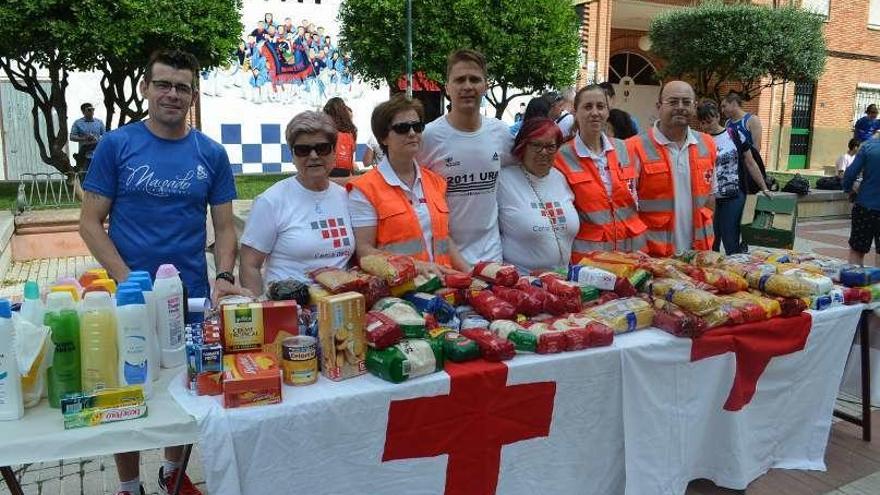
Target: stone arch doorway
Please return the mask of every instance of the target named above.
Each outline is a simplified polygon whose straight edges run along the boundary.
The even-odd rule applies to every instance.
[[[648,59],[638,53],[630,51],[623,51],[611,56],[609,60],[609,68],[608,81],[614,85],[616,95],[614,103],[616,107],[630,113],[637,121],[641,130],[651,125],[657,117],[655,103],[657,102],[661,85],[656,76],[656,68]]]

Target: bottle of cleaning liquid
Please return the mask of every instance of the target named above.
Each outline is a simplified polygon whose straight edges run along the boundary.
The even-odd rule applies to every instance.
[[[60,400],[66,393],[77,393],[82,391],[81,382],[81,364],[80,353],[79,320],[74,299],[69,291],[60,291],[47,294],[47,308],[43,324],[49,326],[51,339],[54,349],[51,365],[47,371],[48,379],[48,391],[50,407],[60,408]]]
[[[145,272],[131,272],[128,280],[120,285],[121,288],[130,287],[135,288],[141,291],[143,295],[147,318],[147,325],[151,333],[152,337],[149,342],[149,362],[153,364],[150,371],[151,380],[156,381],[159,377],[160,351],[156,328],[155,303],[153,290],[149,275]]]
[[[43,325],[45,309],[40,297],[39,287],[36,281],[28,281],[25,283],[24,292],[24,298],[20,310],[20,315],[22,318],[38,327]]]
[[[185,311],[183,285],[178,272],[174,265],[166,264],[160,266],[157,272],[154,290],[157,312],[157,324],[161,353],[161,363],[163,368],[171,368],[183,365],[185,361],[185,344],[184,340],[185,320]]]
[[[138,385],[143,386],[145,398],[151,394],[152,382],[151,368],[156,367],[149,359],[149,350],[153,336],[148,324],[146,308],[142,292],[129,286],[119,288],[116,295],[117,311],[117,338],[119,353],[119,380],[121,386]]]
[[[101,389],[118,387],[119,364],[115,310],[109,293],[104,291],[86,293],[81,306],[80,323],[80,329],[82,384],[83,392],[89,393]]]
[[[0,420],[18,420],[23,416],[24,412],[21,378],[14,349],[13,326],[11,316],[11,308],[9,300],[0,298]]]

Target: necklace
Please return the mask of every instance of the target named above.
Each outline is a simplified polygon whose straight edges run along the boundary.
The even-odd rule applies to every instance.
[[[559,257],[559,262],[554,264],[558,267],[559,266],[567,265],[563,251],[561,241],[554,222],[553,221],[551,215],[544,215],[549,225],[550,230],[554,237],[558,251]],[[545,211],[545,203],[542,196],[538,191],[538,189],[534,183],[531,174],[521,165],[521,169],[529,185],[538,201],[540,210]]]

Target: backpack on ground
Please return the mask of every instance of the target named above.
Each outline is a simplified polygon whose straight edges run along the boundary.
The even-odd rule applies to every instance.
[[[842,182],[841,178],[835,175],[835,176],[822,177],[817,180],[816,187],[817,190],[842,190]]]
[[[808,194],[810,189],[810,185],[808,180],[803,177],[799,174],[797,174],[782,188],[782,192],[794,193],[800,196]]]

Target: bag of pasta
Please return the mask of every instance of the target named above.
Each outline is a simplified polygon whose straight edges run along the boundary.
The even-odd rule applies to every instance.
[[[749,294],[760,296],[765,296],[775,300],[780,304],[780,317],[789,317],[798,315],[808,308],[805,298],[795,297],[769,296],[755,289],[750,289]]]
[[[455,272],[453,273],[446,273],[443,277],[443,282],[446,287],[456,289],[467,289],[471,286],[473,279],[471,275],[460,272]]]
[[[610,327],[617,333],[629,332],[650,326],[653,320],[654,311],[650,303],[640,298],[621,298],[587,310],[586,314]]]
[[[476,342],[480,350],[481,357],[487,361],[496,362],[512,359],[516,355],[516,350],[513,343],[503,338],[486,328],[473,328],[461,330],[460,334]]]
[[[761,321],[768,319],[765,311],[763,307],[753,302],[730,295],[719,296],[722,310],[728,312],[738,311],[740,317],[738,323],[747,323]]]
[[[473,268],[473,276],[481,279],[492,284],[507,286],[512,286],[519,280],[519,275],[515,267],[512,265],[489,261],[479,261]]]
[[[763,319],[767,320],[782,314],[780,303],[778,300],[766,297],[749,292],[741,291],[726,297],[731,297],[746,301],[755,304],[761,308],[763,312]]]
[[[575,351],[589,348],[607,346],[613,343],[614,330],[606,325],[589,317],[577,317],[573,315],[566,318],[559,318],[550,323],[551,329],[563,332],[566,338],[566,351]]]
[[[654,303],[655,313],[652,326],[659,328],[677,337],[687,337],[692,338],[701,335],[707,329],[707,324],[699,317],[686,312],[674,304],[661,299],[654,299]]]
[[[541,303],[543,312],[553,315],[561,315],[567,313],[575,312],[580,305],[578,301],[564,300],[549,292],[543,288],[531,284],[528,277],[522,277],[514,287],[530,296]]]
[[[372,307],[378,300],[392,295],[388,285],[382,278],[361,271],[353,270],[352,272],[364,281],[364,288],[358,292],[362,293],[365,299],[366,307]]]
[[[785,275],[761,275],[756,272],[748,274],[747,279],[750,287],[761,291],[771,295],[778,296],[796,298],[803,298],[810,297],[813,293],[813,286],[809,283],[799,278]]]
[[[702,269],[704,281],[714,287],[721,294],[729,294],[748,289],[748,283],[745,278],[731,271],[720,268],[710,267],[706,267]]]
[[[827,294],[833,287],[833,281],[828,277],[822,274],[818,274],[813,271],[798,268],[794,269],[790,269],[780,273],[784,275],[798,278],[810,285],[812,289],[812,294],[810,295],[817,296]]]
[[[619,277],[626,278],[630,276],[638,266],[635,264],[628,264],[612,262],[606,262],[588,258],[584,258],[579,261],[579,265],[593,267],[613,273]]]
[[[586,257],[597,262],[638,266],[648,258],[645,254],[634,252],[608,251],[593,251],[595,252],[588,253]]]
[[[535,316],[543,310],[543,304],[539,299],[527,293],[515,288],[499,286],[493,286],[491,290],[496,296],[514,306],[517,313],[527,316]]]
[[[692,286],[679,280],[660,278],[662,279],[654,279],[651,283],[651,294],[655,297],[667,300],[674,303],[683,309],[697,315],[702,316],[716,310],[720,307],[720,302],[716,296],[710,293]]]
[[[407,256],[401,255],[379,254],[374,254],[361,257],[359,263],[362,269],[368,273],[379,277],[386,281],[390,287],[394,287],[403,285],[414,280],[416,276],[416,269],[413,259]]]
[[[469,302],[478,313],[485,318],[490,321],[501,319],[512,320],[516,318],[516,310],[511,304],[497,297],[491,291],[486,290],[482,291],[469,293]]]
[[[721,253],[713,251],[696,251],[693,257],[691,263],[701,267],[715,267],[719,266],[724,262],[725,258]]]
[[[364,290],[367,283],[355,273],[335,268],[326,267],[314,270],[309,273],[309,276],[330,292],[334,294],[351,291],[360,292]]]

